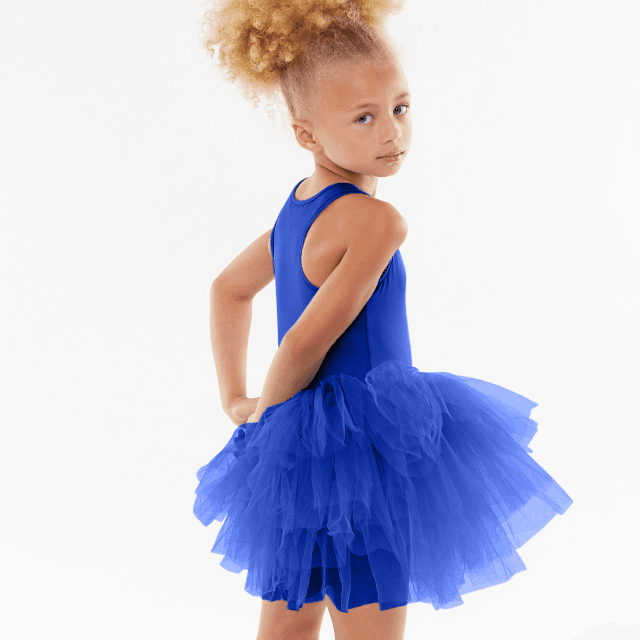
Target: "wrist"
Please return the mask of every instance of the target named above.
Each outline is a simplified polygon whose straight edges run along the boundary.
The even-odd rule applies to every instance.
[[[231,399],[226,405],[223,409],[228,416],[235,422],[241,418],[243,414],[246,415],[246,401],[248,400],[247,396],[243,395],[238,395]],[[238,422],[239,425],[242,421]],[[243,412],[243,407],[245,409]]]

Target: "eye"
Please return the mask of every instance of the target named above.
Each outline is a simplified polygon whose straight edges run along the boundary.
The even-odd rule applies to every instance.
[[[365,114],[356,119],[356,122],[362,124],[367,124],[369,123],[359,122],[361,119],[372,114]],[[407,112],[410,107],[408,104],[402,104],[404,105],[399,105],[399,107],[406,107],[406,111],[399,115],[406,115]]]

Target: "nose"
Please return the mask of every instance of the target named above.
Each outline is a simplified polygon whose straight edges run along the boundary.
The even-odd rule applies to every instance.
[[[381,144],[381,146],[389,146],[389,144],[397,141],[402,138],[402,134],[405,124],[395,116],[393,116],[386,119],[383,128],[383,134]]]

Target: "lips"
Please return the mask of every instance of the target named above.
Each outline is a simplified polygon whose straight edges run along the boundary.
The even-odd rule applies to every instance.
[[[393,152],[381,157],[391,157],[399,154],[404,152],[404,150],[399,150],[394,152]]]

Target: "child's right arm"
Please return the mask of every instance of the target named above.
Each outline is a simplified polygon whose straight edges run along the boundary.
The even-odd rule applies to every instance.
[[[316,293],[296,322],[284,336],[272,362],[255,412],[248,421],[257,422],[267,407],[284,402],[306,387],[316,374],[331,346],[354,321],[375,290],[381,273],[405,239],[408,232],[406,221],[394,207],[386,202],[373,199],[363,199],[350,213],[346,226],[347,249],[341,260]]]
[[[219,386],[222,405],[225,412],[236,425],[242,424],[255,410],[259,398],[247,398],[246,389],[247,350],[252,316],[252,302],[254,297],[274,279],[273,265],[268,246],[271,228],[254,241],[231,262],[213,282],[210,292],[210,323],[211,343]]]

